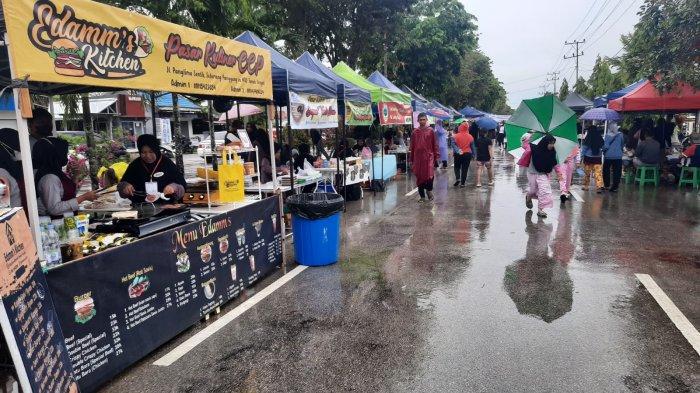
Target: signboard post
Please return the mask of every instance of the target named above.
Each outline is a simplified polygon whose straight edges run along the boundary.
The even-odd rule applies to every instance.
[[[0,325],[12,357],[22,390],[26,392],[78,392],[78,387],[76,383],[61,329],[44,274],[41,269],[31,233],[23,209],[16,208],[5,212],[0,218],[0,287]]]
[[[338,112],[337,99],[290,92],[291,129],[313,129],[338,128]]]

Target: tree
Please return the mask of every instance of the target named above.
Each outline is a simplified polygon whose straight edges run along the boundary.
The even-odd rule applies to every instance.
[[[700,17],[697,0],[646,0],[639,11],[640,19],[632,33],[622,37],[624,53],[621,57],[621,68],[629,75],[630,79],[650,78],[660,91],[671,91],[678,81],[684,81],[700,90]]]
[[[618,90],[625,86],[620,78],[615,76],[610,69],[609,61],[598,56],[593,67],[593,71],[588,79],[588,85],[589,87],[588,94],[591,98],[606,94],[612,91]]]
[[[505,114],[513,111],[507,104],[505,89],[493,74],[491,67],[491,60],[480,51],[469,51],[462,57],[459,75],[451,77],[444,92],[440,97],[448,104],[459,108],[469,105],[484,111]]]
[[[574,91],[581,95],[585,97],[592,98],[591,94],[589,94],[589,88],[586,81],[583,77],[579,76],[579,77],[574,86]]]
[[[426,95],[435,97],[443,94],[451,78],[459,74],[462,58],[465,53],[476,48],[477,42],[475,19],[473,15],[467,13],[462,4],[456,0],[441,0],[429,1],[423,0],[413,8],[417,15],[412,15],[403,21],[402,38],[396,45],[392,58],[390,76],[394,76],[398,82],[408,85]]]
[[[559,93],[559,99],[563,101],[569,94],[569,85],[567,79],[565,78],[562,83]]]

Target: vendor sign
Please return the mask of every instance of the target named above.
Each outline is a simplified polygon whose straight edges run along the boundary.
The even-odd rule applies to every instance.
[[[37,253],[27,221],[22,209],[15,209],[11,211],[6,210],[0,219],[0,296],[0,324],[22,388],[26,392],[78,392],[78,386],[75,379],[62,333],[44,274],[39,264]]]
[[[347,101],[345,102],[346,112],[346,124],[355,126],[362,125],[371,125],[373,122],[373,117],[371,105],[370,103],[356,103]]]
[[[36,81],[122,88],[128,89],[168,91],[182,93],[268,99],[272,96],[270,51],[109,6],[86,0],[15,0],[2,2],[14,68],[18,77],[29,76],[29,80]]]
[[[412,124],[412,109],[410,104],[406,104],[395,102],[379,102],[378,105],[379,119],[381,125],[391,125]]]
[[[248,206],[156,234],[132,243],[101,252],[51,270],[46,277],[65,339],[65,345],[79,389],[84,392],[96,391],[100,386],[131,365],[197,322],[223,304],[240,295],[244,289],[264,277],[282,263],[282,218],[280,214],[280,197],[271,197]]]
[[[338,128],[338,114],[337,99],[318,96],[314,95],[299,94],[290,91],[291,125],[292,129],[313,129],[334,128]]]

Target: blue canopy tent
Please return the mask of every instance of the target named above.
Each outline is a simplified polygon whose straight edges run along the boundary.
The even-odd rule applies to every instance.
[[[460,110],[460,114],[466,118],[471,118],[480,117],[485,115],[485,113],[478,110],[470,106],[466,106]]]
[[[405,94],[405,92],[396,86],[382,74],[378,71],[374,71],[367,79],[369,81],[375,84],[388,90]]]
[[[331,98],[337,98],[337,93],[336,82],[324,76],[318,74],[284,56],[253,33],[249,31],[245,31],[235,38],[236,41],[242,42],[269,50],[270,52],[272,64],[273,98],[276,105],[281,106],[285,106],[289,104],[289,91],[302,94],[308,94]]]
[[[402,90],[407,94],[411,95],[412,101],[412,107],[415,112],[427,112],[430,108],[428,100],[407,86],[402,84]]]
[[[619,90],[612,92],[602,96],[596,97],[594,100],[594,107],[600,107],[607,106],[608,102],[616,99],[626,95],[640,86],[646,81],[646,79],[642,79]]]
[[[334,81],[337,88],[337,95],[339,102],[339,112],[344,115],[344,105],[340,105],[340,102],[349,101],[354,102],[367,103],[371,103],[371,97],[369,91],[363,89],[340,77],[327,67],[317,58],[306,51],[295,61],[299,64],[311,71],[322,76]]]

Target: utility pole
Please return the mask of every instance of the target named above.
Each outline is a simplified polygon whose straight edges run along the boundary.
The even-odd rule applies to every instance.
[[[540,89],[540,94],[543,95],[545,95],[547,92],[547,85],[545,84],[539,86],[541,90]]]
[[[546,80],[549,81],[553,82],[553,94],[557,95],[557,80],[561,79],[559,77],[560,72],[558,71],[550,73],[546,74],[550,76],[552,76]]]
[[[583,51],[579,52],[579,45],[584,43],[587,41],[584,39],[581,41],[575,40],[572,42],[565,41],[565,45],[575,45],[575,53],[570,56],[564,56],[564,59],[568,59],[575,58],[576,60],[575,70],[576,74],[575,84],[578,80],[579,74],[579,57],[584,55]]]

